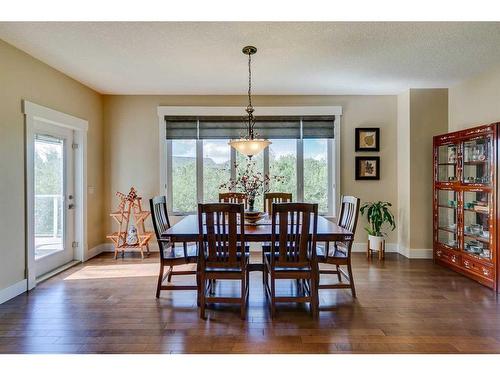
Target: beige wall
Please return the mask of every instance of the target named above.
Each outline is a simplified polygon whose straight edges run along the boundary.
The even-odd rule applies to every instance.
[[[396,131],[397,115],[397,96],[255,96],[254,106],[286,106],[339,105],[343,107],[341,135],[341,192],[359,196],[363,201],[372,200],[386,200],[394,203],[394,213],[397,209]],[[246,96],[104,96],[105,145],[105,160],[106,212],[116,205],[114,193],[118,191],[127,191],[132,185],[136,187],[142,196],[147,198],[159,193],[159,151],[157,105],[184,106],[246,106]],[[381,127],[381,181],[354,181],[354,127]],[[366,242],[366,236],[363,229],[366,224],[363,217],[358,226],[357,242]],[[389,243],[398,241],[395,232],[390,234]],[[112,231],[112,221],[107,219],[107,231]]]
[[[399,225],[398,236],[401,254],[412,257],[428,257],[433,246],[432,237],[432,191],[433,177],[432,154],[432,139],[434,135],[446,133],[448,128],[448,89],[411,89],[398,96],[398,209]]]
[[[449,131],[459,130],[471,127],[500,121],[500,66],[495,68],[463,82],[449,89]]]
[[[410,132],[410,90],[398,95],[397,132],[397,167],[398,211],[397,215],[399,224],[398,229],[398,243],[401,249],[410,249],[410,230],[411,226],[410,219]]]
[[[24,279],[25,275],[25,196],[24,119],[21,109],[21,101],[24,99],[85,119],[89,121],[88,141],[88,186],[95,186],[95,194],[88,196],[88,244],[90,248],[102,242],[104,237],[103,218],[103,194],[104,190],[102,162],[103,156],[103,145],[102,96],[74,80],[6,43],[0,40],[0,213],[0,290]]]
[[[411,203],[410,218],[411,227],[410,244],[410,249],[431,249],[433,245],[432,238],[432,211],[433,157],[432,140],[435,135],[446,133],[448,128],[448,89],[410,89],[410,96],[410,188],[410,199]]]

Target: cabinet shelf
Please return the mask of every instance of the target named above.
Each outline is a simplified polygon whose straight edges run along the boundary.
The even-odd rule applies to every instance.
[[[464,165],[483,165],[489,163],[489,160],[479,161],[480,160],[476,161],[471,161],[463,162]]]
[[[457,233],[457,232],[456,228],[444,227],[438,227],[438,230],[440,230],[455,234]]]
[[[476,235],[471,234],[464,232],[464,237],[468,237],[484,243],[489,243],[489,238]]]
[[[443,208],[455,209],[454,210],[458,207],[453,206],[445,205],[438,205],[438,207]]]

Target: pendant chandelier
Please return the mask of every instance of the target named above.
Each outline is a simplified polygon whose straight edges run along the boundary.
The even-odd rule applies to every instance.
[[[247,115],[244,120],[247,126],[247,137],[229,141],[229,145],[241,153],[251,158],[253,156],[258,154],[271,144],[270,140],[255,138],[256,134],[254,132],[255,118],[253,114],[254,110],[251,99],[251,56],[257,52],[257,48],[253,46],[247,46],[242,49],[243,54],[248,55],[248,70],[249,74],[248,99],[249,104],[246,109]]]

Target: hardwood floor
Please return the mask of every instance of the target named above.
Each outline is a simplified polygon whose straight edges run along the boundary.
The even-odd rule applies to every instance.
[[[41,284],[33,291],[0,305],[0,353],[374,353],[500,353],[500,303],[492,291],[428,260],[410,260],[395,254],[387,254],[386,260],[367,262],[363,254],[354,254],[354,272],[358,298],[352,299],[349,290],[320,291],[321,312],[318,321],[312,319],[306,306],[293,304],[279,306],[276,319],[271,321],[263,290],[261,273],[255,272],[251,274],[249,306],[246,321],[240,320],[238,306],[218,306],[207,309],[207,321],[199,320],[195,291],[164,291],[158,301],[155,297],[158,258],[154,255],[142,261],[138,255],[127,254],[125,258],[114,261],[112,253],[105,253],[84,264],[76,266]],[[218,284],[225,294],[239,293],[238,285]],[[294,283],[284,282],[277,287],[279,293],[291,293]]]

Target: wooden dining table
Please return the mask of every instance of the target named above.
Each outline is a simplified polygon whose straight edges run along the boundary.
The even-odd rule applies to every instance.
[[[182,219],[161,234],[161,238],[168,239],[173,242],[197,242],[199,234],[198,215],[187,215]],[[339,226],[335,223],[322,216],[318,216],[317,230],[317,234],[316,238],[317,242],[353,241],[353,233]],[[267,217],[265,217],[254,224],[246,224],[244,228],[245,232],[245,242],[271,242],[271,228],[272,230],[271,220]],[[250,267],[250,271],[263,271],[263,264],[252,263]],[[277,227],[276,234],[279,234],[279,228]]]

